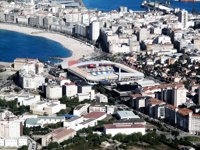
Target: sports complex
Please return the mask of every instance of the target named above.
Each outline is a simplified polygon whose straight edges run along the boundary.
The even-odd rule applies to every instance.
[[[90,84],[96,84],[102,81],[114,82],[119,81],[138,81],[143,79],[144,78],[144,74],[131,68],[126,66],[122,64],[109,61],[105,61],[104,60],[100,61],[90,61],[77,63],[70,66],[69,66],[67,70],[71,73],[85,81]]]

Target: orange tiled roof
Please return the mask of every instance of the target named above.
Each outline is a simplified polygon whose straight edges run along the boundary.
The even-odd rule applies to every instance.
[[[171,83],[167,84],[164,84],[152,86],[148,86],[143,88],[144,91],[153,90],[165,88],[175,88],[175,87],[179,88],[184,87],[184,84],[182,83]]]
[[[178,111],[179,114],[183,116],[185,116],[189,115],[189,113],[193,112],[193,111],[187,108],[179,108]]]

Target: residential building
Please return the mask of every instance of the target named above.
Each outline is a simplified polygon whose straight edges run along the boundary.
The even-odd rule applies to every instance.
[[[56,84],[48,84],[46,87],[46,91],[45,89],[46,94],[46,98],[53,100],[56,100],[62,98],[62,87]]]

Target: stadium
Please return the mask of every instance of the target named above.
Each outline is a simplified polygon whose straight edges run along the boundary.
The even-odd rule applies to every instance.
[[[144,74],[126,66],[125,65],[109,61],[90,61],[86,62],[83,62],[75,64],[72,65],[67,68],[68,72],[80,78],[85,81],[89,84],[96,84],[103,81],[113,82],[120,81],[138,81],[143,79],[144,78]]]

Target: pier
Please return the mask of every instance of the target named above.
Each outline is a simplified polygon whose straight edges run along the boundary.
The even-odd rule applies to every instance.
[[[168,13],[174,10],[174,9],[171,8],[159,3],[155,2],[149,2],[145,1],[140,5],[143,7],[145,7],[151,10],[157,10],[162,11],[166,13]]]

